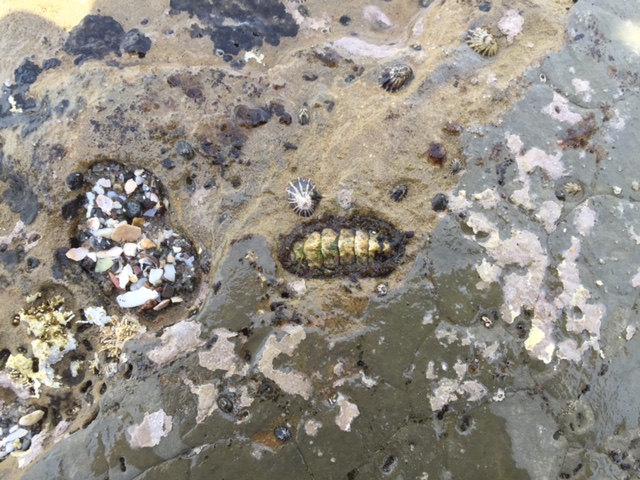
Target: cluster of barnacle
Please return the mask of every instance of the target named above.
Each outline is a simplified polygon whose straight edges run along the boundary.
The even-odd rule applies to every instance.
[[[164,196],[159,182],[145,169],[129,170],[114,162],[97,163],[86,175],[92,180],[91,190],[86,192],[86,219],[78,225],[78,246],[67,251],[67,257],[80,263],[83,268],[99,278],[108,278],[120,294],[116,298],[118,305],[124,308],[140,307],[157,311],[183,301],[179,290],[191,291],[196,281],[196,255],[192,243],[166,227],[163,214],[169,209],[169,202]]]
[[[123,347],[126,342],[137,334],[147,330],[135,318],[129,315],[125,315],[121,318],[116,316],[112,316],[109,323],[101,328],[100,335],[101,352],[105,353],[108,359],[114,360],[117,363],[120,359]]]
[[[56,388],[60,386],[52,366],[60,361],[66,353],[76,349],[77,345],[74,337],[67,325],[74,317],[73,313],[64,309],[64,299],[59,295],[26,310],[21,310],[16,317],[20,323],[25,323],[30,334],[36,338],[31,343],[33,358],[29,358],[21,353],[9,356],[5,365],[5,371],[16,389],[28,391],[31,395],[38,397],[40,385],[44,385]],[[30,298],[32,302],[41,297],[39,293]]]

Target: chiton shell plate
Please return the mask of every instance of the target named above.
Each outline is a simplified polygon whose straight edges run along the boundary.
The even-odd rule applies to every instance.
[[[305,278],[322,278],[338,276],[375,277],[386,276],[396,268],[403,255],[406,243],[410,235],[399,231],[389,223],[372,217],[356,216],[349,218],[334,216],[327,216],[300,225],[282,240],[278,258],[285,269],[292,273]]]

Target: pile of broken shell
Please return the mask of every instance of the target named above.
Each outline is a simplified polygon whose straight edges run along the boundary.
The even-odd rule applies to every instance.
[[[183,301],[178,291],[192,292],[196,282],[196,252],[191,242],[166,227],[164,215],[169,207],[169,201],[164,195],[159,181],[146,169],[129,170],[115,162],[102,162],[93,166],[86,174],[85,183],[91,187],[86,193],[86,217],[78,224],[77,245],[65,254],[68,258],[77,262],[94,277],[108,278],[120,293],[116,298],[117,304],[123,308],[141,307],[141,311],[152,310],[158,311]]]

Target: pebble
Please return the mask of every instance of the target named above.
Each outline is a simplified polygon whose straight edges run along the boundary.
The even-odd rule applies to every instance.
[[[124,212],[127,217],[131,219],[137,217],[139,217],[142,212],[142,208],[139,202],[133,201],[126,201],[124,205]]]
[[[140,248],[144,250],[146,250],[151,249],[156,247],[156,244],[151,239],[145,238],[140,241]]]
[[[17,423],[21,426],[31,426],[35,424],[40,421],[43,417],[45,412],[41,410],[36,410],[32,412],[21,417]]]
[[[153,309],[155,311],[159,311],[164,309],[170,305],[171,301],[168,299],[164,299],[158,303]]]
[[[176,144],[175,148],[177,153],[185,159],[190,160],[195,157],[195,153],[194,149],[191,144],[183,140],[179,140]]]
[[[111,239],[117,242],[136,242],[142,237],[142,232],[140,228],[129,224],[122,223],[116,227],[111,235]]]

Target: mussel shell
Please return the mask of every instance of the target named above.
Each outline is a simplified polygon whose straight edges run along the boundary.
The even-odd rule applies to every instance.
[[[396,268],[403,255],[407,241],[411,235],[399,231],[389,223],[372,217],[356,216],[349,218],[333,216],[326,216],[300,225],[291,233],[282,239],[278,258],[283,267],[290,272],[304,278],[324,278],[338,276],[373,277],[382,277],[388,275]]]

